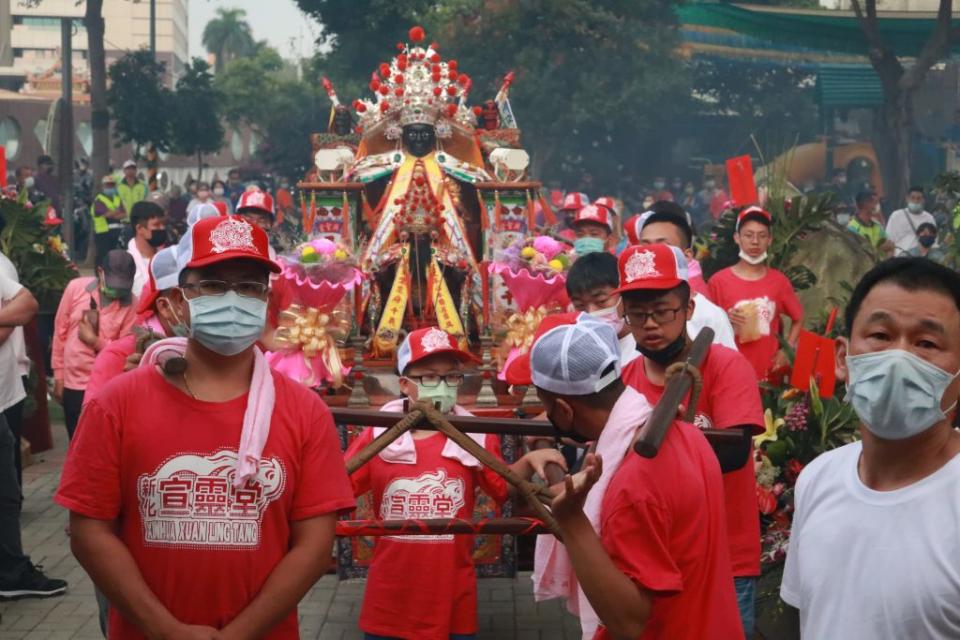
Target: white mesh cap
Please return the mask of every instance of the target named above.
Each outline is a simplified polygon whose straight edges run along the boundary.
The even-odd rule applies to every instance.
[[[619,378],[621,373],[618,340],[615,330],[608,324],[600,322],[582,313],[576,324],[558,326],[542,335],[533,346],[531,353],[532,382],[537,387],[559,395],[576,396],[589,395],[602,390]]]
[[[210,217],[216,217],[221,215],[219,210],[212,204],[208,202],[206,203],[199,203],[189,210],[186,221],[188,227],[192,227],[197,222],[202,219]]]
[[[191,261],[193,252],[192,247],[192,226],[188,226],[186,231],[181,238],[176,248],[177,276],[179,279],[179,273],[185,269],[187,264]]]
[[[179,271],[177,259],[177,244],[164,248],[155,255],[150,264],[151,271],[157,291],[164,291],[178,286],[178,277]]]

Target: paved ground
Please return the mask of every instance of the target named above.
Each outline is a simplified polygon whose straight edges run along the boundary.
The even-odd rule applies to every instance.
[[[57,598],[0,602],[0,640],[95,640],[101,638],[92,584],[70,553],[68,540],[64,532],[66,512],[51,502],[58,480],[66,445],[65,430],[60,425],[53,427],[57,440],[55,449],[35,457],[33,465],[24,471],[25,503],[21,521],[24,547],[35,563],[42,565],[48,576],[67,579],[70,585],[67,595]],[[579,638],[578,622],[555,602],[536,604],[532,598],[529,575],[522,575],[515,579],[488,579],[480,581],[479,594],[480,640],[562,640]],[[350,640],[363,638],[356,625],[364,588],[364,580],[338,581],[335,576],[327,576],[315,585],[300,605],[301,634],[304,639],[333,640]]]

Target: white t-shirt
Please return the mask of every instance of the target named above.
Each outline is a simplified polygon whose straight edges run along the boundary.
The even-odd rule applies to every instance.
[[[722,345],[737,351],[735,335],[727,314],[718,306],[701,294],[694,294],[695,309],[693,314],[687,323],[687,331],[692,340],[697,336],[702,328],[709,327],[713,329],[715,333],[713,343]]]
[[[24,331],[22,327],[16,327],[11,335],[9,339],[12,343],[18,364],[19,376],[25,376],[29,375],[32,364],[27,352],[24,335]],[[19,276],[15,266],[9,258],[0,252],[0,273],[14,281],[19,283]]]
[[[136,239],[131,239],[128,243],[127,250],[132,256],[134,260],[136,269],[133,282],[132,292],[134,296],[139,297],[149,278],[149,266],[150,258],[147,258],[142,255],[136,245]]]
[[[887,223],[886,232],[888,239],[895,244],[895,255],[899,256],[908,254],[911,250],[920,246],[915,229],[919,229],[920,225],[927,223],[936,225],[936,221],[933,215],[926,211],[916,214],[912,214],[906,209],[900,209],[892,213]]]
[[[636,348],[636,341],[631,332],[629,332],[623,337],[619,338],[620,360],[621,368],[625,367],[627,364],[641,355]]]
[[[862,447],[859,441],[819,456],[800,474],[795,493],[795,513],[781,592],[783,600],[800,609],[801,637],[813,639],[834,638],[852,640],[909,639],[944,640],[960,638],[960,454],[935,473],[909,487],[881,493],[867,488],[860,479],[857,468]]]
[[[0,346],[0,411],[4,411],[26,397],[21,378],[21,369],[15,346],[17,335],[16,329]],[[0,308],[8,301],[13,299],[23,288],[17,281],[8,277],[5,273],[0,273]],[[19,335],[22,342],[22,329]]]

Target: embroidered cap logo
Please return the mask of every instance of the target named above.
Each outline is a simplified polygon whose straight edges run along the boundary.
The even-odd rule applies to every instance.
[[[437,328],[432,328],[421,338],[421,349],[425,352],[430,353],[438,349],[447,348],[451,346],[448,334]]]
[[[661,276],[655,265],[655,254],[650,251],[640,251],[630,256],[624,267],[624,273],[628,283],[638,280]]]
[[[253,236],[253,227],[246,221],[228,218],[216,226],[210,233],[210,239],[213,253],[219,254],[228,251],[247,251],[253,253],[259,253],[254,243]]]

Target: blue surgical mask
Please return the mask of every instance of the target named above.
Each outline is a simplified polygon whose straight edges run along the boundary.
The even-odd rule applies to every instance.
[[[441,413],[446,414],[450,413],[456,404],[458,391],[458,387],[450,386],[444,381],[440,381],[438,385],[434,387],[428,387],[418,384],[417,387],[419,401],[424,401],[439,405],[439,409]]]
[[[110,188],[106,188],[102,191],[106,196],[111,197],[117,195],[117,189],[112,187]]]
[[[847,399],[868,430],[881,439],[902,440],[921,433],[944,419],[946,413],[940,408],[944,393],[956,376],[904,350],[887,350],[866,354],[847,356],[846,361],[849,375]]]
[[[574,242],[574,249],[577,255],[581,256],[589,253],[605,251],[605,244],[602,239],[593,237],[583,237],[581,238],[577,238]]]
[[[267,307],[266,301],[258,298],[240,296],[234,291],[229,291],[223,296],[202,296],[188,300],[190,316],[190,337],[198,341],[205,347],[224,356],[236,355],[247,349],[259,339],[265,327]]]
[[[908,205],[908,210],[912,213],[918,213],[922,212],[924,207],[923,203],[910,202]]]

